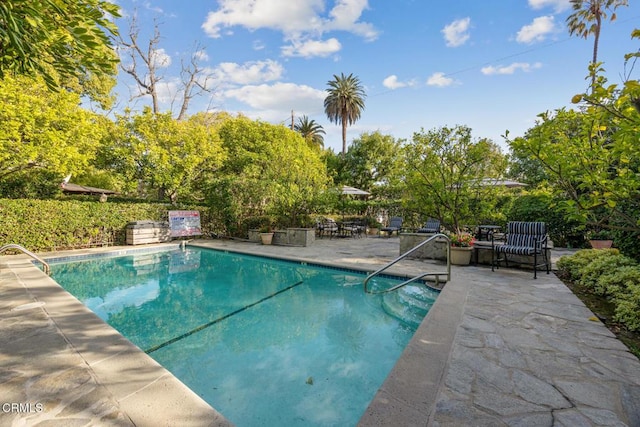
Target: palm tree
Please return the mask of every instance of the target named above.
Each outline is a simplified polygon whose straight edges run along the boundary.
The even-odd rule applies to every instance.
[[[325,112],[331,122],[342,124],[343,156],[346,152],[346,132],[347,126],[356,122],[360,117],[361,113],[364,109],[364,100],[366,95],[359,79],[351,74],[347,77],[341,72],[341,76],[333,75],[334,79],[327,83],[329,87],[327,96],[324,101]]]
[[[305,115],[303,115],[294,126],[294,130],[299,133],[311,146],[316,146],[320,148],[324,147],[324,137],[322,136],[325,132],[322,126],[317,123],[313,119],[311,120]]]
[[[566,20],[570,35],[576,35],[586,39],[590,34],[594,34],[594,43],[593,50],[592,65],[597,63],[599,39],[602,26],[602,20],[607,18],[607,9],[612,11],[610,20],[614,21],[616,18],[615,10],[621,6],[628,6],[628,0],[570,0],[574,11]],[[595,71],[592,71],[592,88],[595,84]]]

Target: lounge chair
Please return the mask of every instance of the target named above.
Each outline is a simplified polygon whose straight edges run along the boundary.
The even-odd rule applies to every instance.
[[[382,232],[386,232],[388,237],[390,237],[395,231],[398,236],[402,227],[402,223],[403,221],[402,217],[391,217],[390,221],[389,226],[381,228],[380,231],[380,235]]]
[[[440,231],[440,221],[436,219],[430,218],[429,218],[423,227],[418,229],[416,233],[439,233]]]
[[[533,262],[528,264],[533,266],[535,280],[537,277],[537,269],[542,266],[546,267],[547,275],[550,271],[550,263],[548,257],[548,238],[545,222],[509,222],[507,226],[506,241],[504,244],[497,244],[491,234],[492,250],[492,272],[494,268],[499,268],[499,264],[502,260],[508,268],[508,255],[533,256]],[[520,265],[524,262],[516,262]]]

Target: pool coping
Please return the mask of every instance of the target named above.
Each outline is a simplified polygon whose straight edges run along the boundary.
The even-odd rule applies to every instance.
[[[43,311],[68,344],[81,358],[84,366],[99,385],[103,386],[119,405],[120,409],[135,426],[232,426],[230,422],[168,371],[106,323],[37,267],[24,255],[0,257],[0,266],[8,268],[16,277],[30,297],[41,305],[35,309]],[[66,254],[107,253],[119,249],[112,247],[91,250],[61,251]],[[172,244],[162,244],[154,247],[161,249],[178,245]],[[49,396],[52,401],[63,396]],[[40,254],[43,259],[50,258],[45,254]]]
[[[134,425],[194,425],[227,426],[232,424],[173,375],[87,308],[35,265],[30,258],[18,255],[0,257],[0,265],[11,270],[34,300],[45,304],[41,308],[56,326],[59,332],[82,359],[98,383],[108,390]],[[443,380],[456,329],[461,320],[467,288],[448,283],[443,289],[357,425],[424,424],[435,408],[436,396]],[[256,254],[250,250],[217,248],[203,243],[194,246],[255,256],[267,256],[271,258],[363,272],[372,271],[317,260]],[[46,260],[52,258],[74,257],[92,254],[129,253],[139,248],[127,246],[56,252],[57,256],[40,254]],[[146,252],[179,246],[175,242],[145,246],[142,250]],[[399,272],[390,272],[392,276],[409,277]],[[427,356],[430,364],[418,363]]]

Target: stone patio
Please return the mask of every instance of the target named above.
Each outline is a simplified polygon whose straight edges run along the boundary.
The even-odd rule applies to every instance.
[[[361,420],[359,425],[512,426],[640,425],[640,363],[553,274],[541,274],[534,281],[530,271],[503,268],[493,273],[487,266],[452,267],[452,280],[448,283]],[[23,256],[0,256],[0,405],[0,425],[53,426],[86,425],[131,425],[146,426],[175,425],[230,425],[223,416],[68,294]],[[399,255],[399,238],[319,239],[308,247],[270,246],[226,240],[196,241],[207,247],[323,263],[372,271]],[[392,267],[391,273],[409,275],[440,266],[427,261],[405,260]],[[68,253],[74,254],[132,248],[106,248]],[[553,250],[553,261],[565,252]]]

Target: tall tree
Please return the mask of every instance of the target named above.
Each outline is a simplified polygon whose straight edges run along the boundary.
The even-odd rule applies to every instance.
[[[99,166],[119,174],[132,185],[138,185],[138,196],[144,196],[145,191],[156,190],[160,200],[166,197],[174,204],[180,197],[195,197],[193,189],[196,182],[220,167],[225,156],[216,128],[215,117],[205,114],[198,114],[181,121],[172,118],[170,112],[154,114],[149,106],[138,114],[131,114],[127,111],[125,115],[117,116],[116,128],[106,137],[98,155]]]
[[[281,226],[299,226],[303,217],[315,210],[317,202],[326,192],[328,181],[326,169],[317,152],[309,147],[302,137],[284,126],[273,125],[240,116],[224,121],[220,127],[219,134],[228,157],[216,177],[211,181],[208,202],[214,205],[230,233],[239,233],[244,222],[250,217],[268,215],[279,220]]]
[[[298,118],[298,122],[294,126],[294,130],[299,133],[307,142],[311,147],[315,147],[320,148],[324,147],[324,139],[323,135],[325,134],[324,128],[312,119],[311,120],[305,115],[301,116],[303,117]]]
[[[78,94],[65,91],[59,91],[52,94],[41,79],[34,79],[23,76],[13,78],[6,75],[0,82],[0,182],[13,174],[28,174],[38,170],[63,176],[69,173],[82,173],[95,154],[96,142],[102,135],[102,128],[98,116],[80,107],[80,98]]]
[[[459,125],[453,128],[445,127],[414,133],[412,140],[404,148],[407,194],[403,201],[407,207],[420,213],[422,217],[432,216],[437,217],[448,228],[457,232],[467,225],[477,225],[487,220],[493,220],[496,214],[496,198],[500,190],[498,187],[483,185],[482,180],[486,178],[498,178],[503,176],[506,164],[505,157],[496,144],[487,139],[472,139],[471,128]]]
[[[351,74],[346,76],[342,72],[340,76],[334,75],[334,79],[328,82],[329,89],[327,90],[328,94],[324,101],[325,112],[331,122],[342,125],[342,139],[343,143],[342,154],[346,154],[346,133],[347,125],[351,125],[360,119],[361,114],[365,107],[364,102],[366,95],[359,79]]]
[[[610,10],[611,14],[610,20],[614,21],[616,18],[615,10],[621,6],[628,6],[628,0],[570,0],[574,11],[566,20],[570,35],[576,35],[586,39],[590,34],[594,35],[593,55],[591,65],[597,64],[598,49],[603,19],[607,18],[607,11]],[[592,86],[595,86],[595,70],[592,70]]]
[[[358,138],[354,139],[345,156],[343,156],[344,162],[341,179],[343,184],[352,185],[375,194],[388,194],[395,181],[401,168],[400,163],[400,147],[403,140],[396,140],[390,135],[385,135],[378,131],[371,133],[363,133]]]
[[[116,71],[117,57],[112,48],[112,36],[117,35],[117,28],[110,18],[119,16],[119,7],[115,4],[102,0],[3,0],[0,4],[0,78],[11,73],[42,77],[50,89],[59,89],[65,86],[65,82],[70,79],[85,79],[89,75],[115,75]]]

